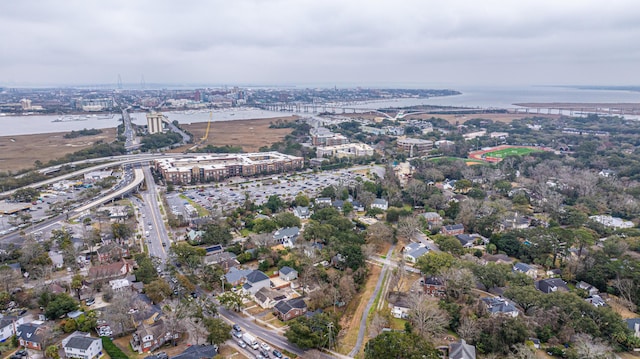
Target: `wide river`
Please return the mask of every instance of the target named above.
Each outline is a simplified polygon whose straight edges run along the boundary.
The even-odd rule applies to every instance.
[[[589,90],[560,87],[469,87],[457,89],[463,94],[454,96],[427,98],[397,99],[346,104],[344,106],[350,108],[359,108],[365,110],[393,107],[397,108],[421,105],[452,106],[488,108],[516,108],[515,103],[534,102],[627,103],[640,103],[640,92],[608,90]],[[68,132],[74,130],[97,128],[112,128],[121,123],[121,115],[117,113],[112,115],[67,116],[51,115],[37,116],[0,116],[0,136],[20,135],[42,133]],[[212,121],[221,121],[270,118],[292,115],[287,112],[268,111],[252,108],[233,108],[235,109],[217,110],[212,112]],[[165,112],[170,121],[176,120],[183,124],[208,121],[210,117],[209,111],[196,112],[192,111],[177,111],[173,112]],[[145,113],[131,113],[133,122],[140,125],[146,124]],[[306,113],[297,113],[304,116]]]

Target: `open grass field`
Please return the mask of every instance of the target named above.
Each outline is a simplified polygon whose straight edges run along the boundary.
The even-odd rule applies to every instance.
[[[519,155],[521,156],[536,152],[548,151],[552,150],[545,148],[540,147],[518,146],[503,145],[495,147],[472,152],[469,153],[469,158],[473,160],[477,160],[486,162],[495,163],[500,162],[504,158],[510,155]]]
[[[493,157],[502,159],[505,157],[512,155],[517,155],[521,156],[526,155],[530,153],[537,152],[541,152],[542,150],[534,148],[526,147],[511,147],[485,153],[487,157]]]
[[[115,127],[108,129],[102,129],[102,133],[94,136],[83,136],[71,139],[66,139],[62,136],[68,132],[12,136],[0,136],[0,171],[10,171],[14,172],[23,169],[33,168],[36,159],[46,164],[48,161],[60,158],[67,154],[75,152],[89,147],[99,141],[110,142],[115,141],[116,131]]]

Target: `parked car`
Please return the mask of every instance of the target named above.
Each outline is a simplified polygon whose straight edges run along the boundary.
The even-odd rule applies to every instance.
[[[90,306],[94,304],[95,304],[95,298],[89,298],[85,300],[85,304],[88,306]]]

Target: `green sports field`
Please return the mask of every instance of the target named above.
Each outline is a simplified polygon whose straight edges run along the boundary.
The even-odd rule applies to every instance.
[[[542,152],[542,150],[540,149],[525,147],[511,147],[498,150],[485,153],[485,157],[504,158],[511,155],[517,155],[521,156],[526,155],[530,153],[537,152]]]

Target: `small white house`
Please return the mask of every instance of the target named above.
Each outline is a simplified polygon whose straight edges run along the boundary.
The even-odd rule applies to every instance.
[[[109,284],[113,291],[123,291],[130,288],[131,284],[128,279],[124,278],[126,279],[118,279],[109,281]]]
[[[17,327],[24,323],[24,317],[9,316],[5,316],[0,318],[0,342],[3,342],[11,337],[16,334]]]
[[[99,338],[90,337],[88,333],[75,332],[63,340],[62,343],[66,358],[90,359],[99,358],[102,354],[103,348],[101,339]]]
[[[388,208],[388,201],[384,199],[380,198],[376,198],[373,202],[372,201],[371,208],[378,208],[384,211],[386,211]]]
[[[292,281],[298,278],[298,272],[294,269],[290,267],[286,266],[283,266],[279,271],[279,278],[285,281]]]

